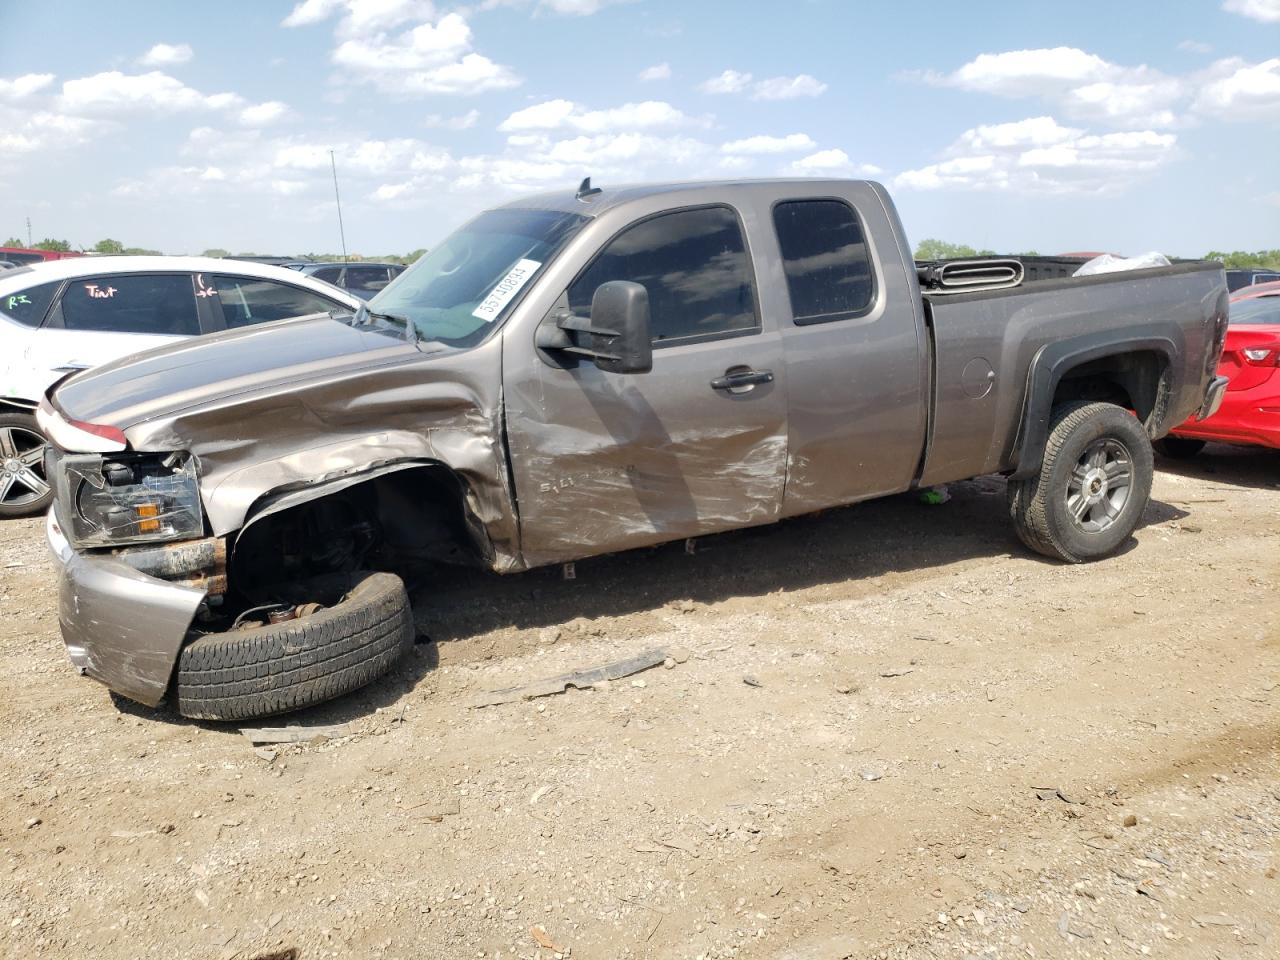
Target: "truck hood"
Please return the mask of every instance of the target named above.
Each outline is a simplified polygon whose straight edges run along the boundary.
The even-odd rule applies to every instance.
[[[367,325],[355,326],[324,314],[241,329],[184,341],[127,356],[68,378],[55,392],[54,403],[65,413],[75,419],[125,430],[139,423],[283,384],[296,384],[418,356],[420,351],[397,328]]]

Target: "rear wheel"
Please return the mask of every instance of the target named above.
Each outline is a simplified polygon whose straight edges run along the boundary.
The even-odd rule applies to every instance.
[[[1109,403],[1086,402],[1067,404],[1055,409],[1040,473],[1026,479],[1008,483],[1009,509],[1020,539],[1030,548],[1042,554],[1074,563],[1098,559],[1110,554],[1132,534],[1149,500],[1153,469],[1151,443],[1140,423],[1128,411]]]
[[[45,476],[44,455],[48,442],[39,428],[33,415],[16,411],[0,413],[0,518],[12,518],[33,515],[47,510],[53,498],[53,491]]]
[[[1190,459],[1202,451],[1206,444],[1204,440],[1173,436],[1167,436],[1155,444],[1155,449],[1163,455],[1173,459]]]

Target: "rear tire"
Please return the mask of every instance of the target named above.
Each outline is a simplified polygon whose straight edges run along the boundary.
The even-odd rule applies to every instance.
[[[45,476],[44,454],[49,442],[39,427],[33,414],[13,410],[0,413],[0,518],[14,518],[34,515],[47,511],[53,499],[53,491]]]
[[[241,720],[283,713],[314,705],[355,690],[387,672],[413,644],[414,626],[409,600],[401,579],[389,573],[356,574],[351,588],[340,602],[305,617],[279,623],[213,634],[195,635],[180,653],[176,687],[177,712],[189,718],[208,720]]]
[[[1191,459],[1201,452],[1206,445],[1206,441],[1197,439],[1173,436],[1167,436],[1154,445],[1156,450],[1164,456],[1174,459]]]
[[[1055,408],[1040,472],[1024,480],[1010,480],[1008,487],[1008,504],[1019,537],[1032,551],[1076,564],[1109,556],[1132,534],[1149,500],[1153,470],[1153,455],[1148,435],[1133,415],[1115,404],[1080,401]]]

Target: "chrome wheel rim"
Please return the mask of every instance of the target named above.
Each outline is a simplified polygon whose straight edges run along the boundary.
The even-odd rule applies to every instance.
[[[48,442],[36,431],[16,426],[0,426],[0,506],[23,506],[37,501],[48,494],[50,489],[44,472],[44,453]]]
[[[1067,485],[1066,502],[1068,513],[1077,527],[1088,533],[1100,533],[1108,529],[1118,518],[1128,501],[1131,493],[1133,473],[1132,458],[1127,448],[1115,439],[1105,438],[1094,441],[1085,450],[1072,471]]]

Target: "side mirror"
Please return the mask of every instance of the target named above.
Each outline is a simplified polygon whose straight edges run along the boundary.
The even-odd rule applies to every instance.
[[[539,327],[535,340],[537,347],[590,359],[602,371],[625,374],[649,372],[652,368],[652,352],[648,295],[644,285],[627,281],[609,281],[599,286],[593,295],[590,318],[583,318],[566,311],[554,316],[554,325],[547,323]]]
[[[650,333],[650,315],[647,289],[642,284],[626,281],[609,281],[598,287],[593,296],[590,319],[591,348],[597,352],[593,359],[598,369],[616,373],[644,373],[652,370],[652,349]]]

